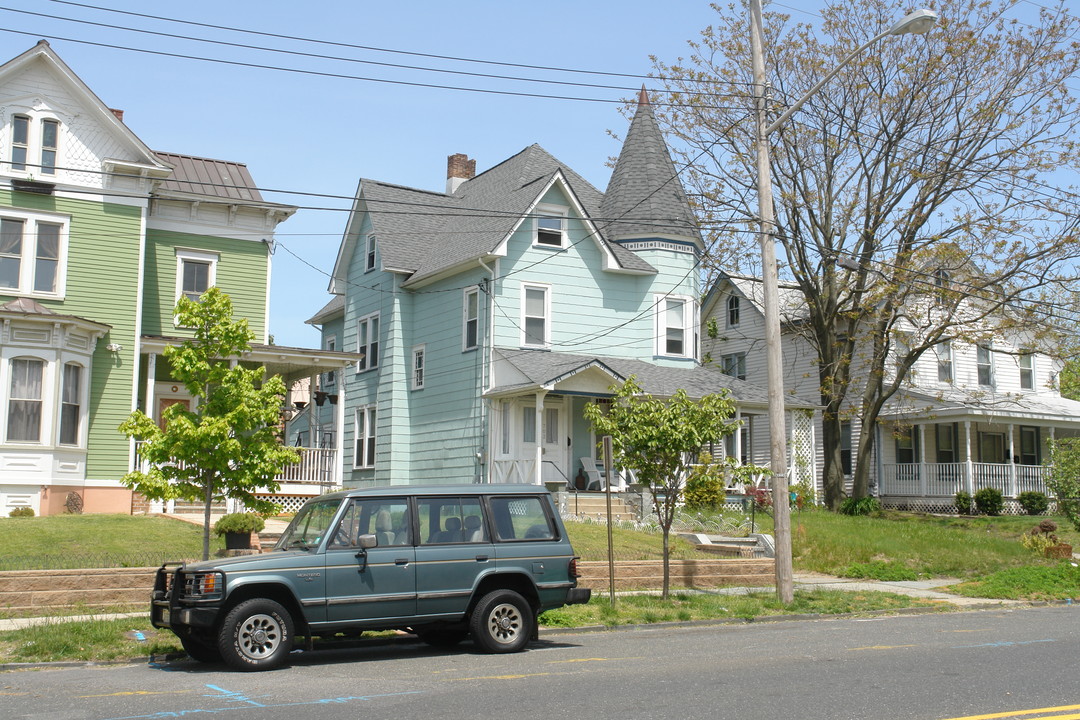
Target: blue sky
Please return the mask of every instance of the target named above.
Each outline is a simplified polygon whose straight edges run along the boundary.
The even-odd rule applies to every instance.
[[[633,90],[563,86],[416,71],[258,51],[155,36],[13,12],[19,10],[112,25],[365,60],[636,88],[641,78],[569,74],[477,64],[313,44],[151,20],[45,0],[7,0],[0,11],[4,59],[15,56],[43,37],[108,106],[123,109],[127,125],[153,149],[245,162],[260,187],[351,197],[361,176],[438,191],[444,190],[447,155],[461,151],[476,159],[479,172],[536,142],[603,190],[610,172],[604,162],[618,151],[618,143],[606,131],[624,132],[626,124],[615,102],[587,102],[479,93],[294,73],[149,54],[80,43],[75,40],[179,54],[400,81],[614,100],[634,96]],[[271,33],[438,55],[642,75],[650,71],[649,53],[670,59],[685,51],[686,41],[711,22],[714,13],[705,2],[547,2],[540,6],[505,2],[364,2],[360,0],[322,0],[316,3],[234,0],[157,3],[129,0],[82,0],[88,5]],[[317,347],[319,334],[304,322],[329,299],[325,289],[347,216],[341,211],[303,209],[279,227],[272,286],[271,330],[278,344]],[[348,200],[263,192],[268,201],[344,209]]]
[[[442,192],[448,154],[467,153],[482,171],[536,142],[603,190],[610,172],[605,163],[620,146],[607,132],[623,133],[627,122],[620,114],[618,100],[635,96],[642,78],[548,71],[530,67],[507,67],[312,43],[226,31],[223,27],[433,55],[641,76],[650,72],[650,53],[670,62],[687,51],[686,43],[717,17],[707,2],[693,0],[598,2],[554,0],[538,5],[500,1],[465,0],[461,2],[330,0],[302,3],[273,0],[187,0],[180,4],[134,0],[8,0],[0,4],[0,39],[10,59],[44,38],[109,107],[124,109],[127,125],[153,149],[244,162],[269,201],[333,209],[302,209],[279,228],[273,275],[271,330],[278,344],[317,347],[319,333],[303,322],[330,299],[324,290],[346,221],[346,209],[361,176]],[[467,76],[287,54],[131,32],[109,25],[365,61],[613,86],[580,87]],[[815,22],[820,0],[776,4],[796,21]],[[440,89],[401,82],[587,98],[581,101]],[[106,11],[101,8],[154,15],[208,25],[186,25]],[[266,65],[372,79],[367,80],[267,69]],[[305,196],[269,190],[298,191],[331,197]],[[173,55],[133,52],[119,47],[144,49]],[[215,58],[233,65],[177,56]]]

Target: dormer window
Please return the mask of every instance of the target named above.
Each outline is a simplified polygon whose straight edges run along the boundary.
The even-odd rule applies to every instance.
[[[554,206],[539,205],[534,220],[534,245],[562,248],[566,246],[567,209]]]

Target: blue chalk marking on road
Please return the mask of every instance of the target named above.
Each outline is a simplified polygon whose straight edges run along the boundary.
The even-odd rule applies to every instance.
[[[161,711],[152,713],[108,718],[102,720],[149,720],[159,718],[182,718],[190,715],[213,714],[251,709],[262,709],[332,704],[345,704],[355,701],[365,701],[388,697],[396,697],[422,694],[422,691],[410,691],[359,696],[348,696],[307,701],[265,704],[261,704],[250,700],[238,693],[234,693],[209,684],[205,686],[225,695],[208,695],[204,697],[215,697],[250,703],[245,705],[231,705],[220,708],[194,708],[171,711]]]
[[[1006,647],[1019,646],[1039,643],[1056,642],[1056,639],[1043,639],[1039,640],[1019,641],[1003,641],[973,645],[963,646],[955,646],[951,649],[964,649],[990,647]]]

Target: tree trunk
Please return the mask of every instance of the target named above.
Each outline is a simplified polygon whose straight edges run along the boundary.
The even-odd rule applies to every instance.
[[[824,495],[824,504],[830,510],[834,511],[838,510],[844,498],[844,477],[841,456],[841,435],[839,418],[827,409],[823,414],[822,427],[822,441],[823,457],[822,484]]]
[[[669,548],[670,524],[663,526],[663,579],[662,598],[668,599],[669,595],[670,581],[670,557]]]
[[[213,496],[213,483],[210,479],[206,479],[206,487],[204,511],[203,536],[203,549],[202,560],[208,560],[210,551],[210,531],[211,511]]]

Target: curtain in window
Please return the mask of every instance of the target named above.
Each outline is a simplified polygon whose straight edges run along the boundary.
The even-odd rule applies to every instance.
[[[60,225],[45,223],[37,223],[37,243],[34,282],[34,292],[56,292],[57,269],[59,264],[60,238]]]
[[[71,363],[64,365],[59,444],[70,445],[77,445],[80,415],[81,379],[82,367]]]
[[[44,361],[27,358],[16,358],[11,361],[11,389],[9,399],[7,440],[15,442],[40,442],[42,411],[42,381],[44,369]]]
[[[6,219],[0,219],[0,287],[19,288],[24,221]]]

